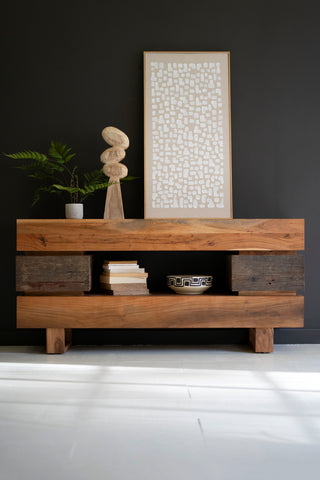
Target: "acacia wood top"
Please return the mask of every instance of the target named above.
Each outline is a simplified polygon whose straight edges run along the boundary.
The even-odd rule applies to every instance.
[[[31,220],[19,219],[17,223],[17,251],[53,252],[58,251],[191,251],[263,251],[267,250],[280,251],[304,250],[304,219],[298,219],[160,219],[93,219],[71,220],[67,219]]]

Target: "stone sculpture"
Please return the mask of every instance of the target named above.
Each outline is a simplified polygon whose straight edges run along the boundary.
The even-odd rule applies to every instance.
[[[110,126],[103,129],[102,134],[103,139],[111,146],[101,154],[100,158],[103,165],[103,173],[108,177],[111,184],[108,188],[107,191],[104,215],[104,219],[111,218],[124,218],[124,216],[120,180],[128,175],[128,168],[120,162],[125,158],[126,154],[125,150],[129,147],[129,139],[125,133],[118,129]]]

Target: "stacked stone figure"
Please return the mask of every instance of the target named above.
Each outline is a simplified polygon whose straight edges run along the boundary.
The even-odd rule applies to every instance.
[[[129,147],[129,139],[125,133],[114,127],[105,127],[102,132],[102,137],[111,147],[104,151],[101,155],[100,159],[103,164],[103,172],[109,179],[110,185],[107,190],[104,218],[124,218],[124,216],[120,180],[128,175],[128,168],[120,162],[125,158],[126,154],[125,150]]]

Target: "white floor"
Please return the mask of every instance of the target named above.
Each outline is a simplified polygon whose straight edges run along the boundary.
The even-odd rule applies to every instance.
[[[155,348],[97,347],[74,347],[64,355],[46,355],[41,347],[0,347],[0,480],[74,480],[161,480],[284,479],[301,479],[311,480],[320,478],[320,345],[276,345],[274,354],[254,354],[244,347]]]

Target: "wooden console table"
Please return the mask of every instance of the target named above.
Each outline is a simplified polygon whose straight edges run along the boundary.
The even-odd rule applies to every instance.
[[[25,253],[17,256],[17,328],[45,328],[47,333],[47,353],[64,353],[71,339],[71,329],[78,328],[249,328],[249,339],[255,352],[271,352],[273,348],[273,332],[276,327],[303,327],[304,297],[295,293],[304,288],[303,255],[296,252],[304,250],[304,221],[300,219],[242,219],[222,220],[200,219],[166,220],[17,220],[17,251]],[[91,293],[91,257],[84,252],[106,252],[117,251],[222,251],[228,254],[230,291],[222,295],[212,293],[196,296],[169,294],[153,294],[146,296],[112,296]]]

